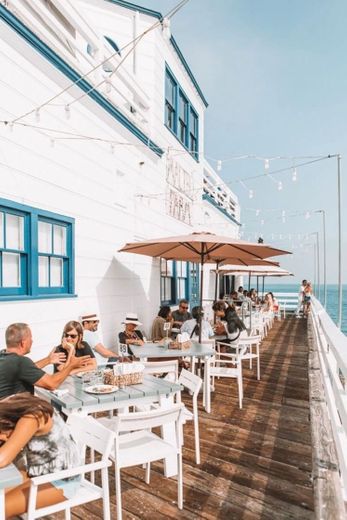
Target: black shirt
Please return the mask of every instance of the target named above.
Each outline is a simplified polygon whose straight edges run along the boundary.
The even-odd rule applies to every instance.
[[[76,348],[75,351],[75,355],[76,357],[80,357],[88,355],[92,358],[95,358],[95,354],[90,346],[87,342],[82,341],[81,344],[81,348]],[[59,352],[63,353],[68,357],[69,352],[60,345],[55,348],[55,352]],[[54,373],[58,372],[58,364],[54,364]]]
[[[178,309],[172,312],[172,314],[173,320],[176,322],[182,322],[182,323],[188,320],[189,319],[191,319],[191,315],[189,311],[182,313],[181,313]]]
[[[36,366],[34,362],[28,357],[11,352],[3,351],[0,352],[0,399],[22,392],[29,392],[34,395],[34,384],[45,375],[44,371]]]
[[[119,343],[124,344],[126,344],[126,340],[129,339],[138,339],[143,340],[143,335],[141,331],[139,330],[134,330],[134,333],[133,331],[132,336],[127,336],[125,332],[125,331],[119,333],[118,338],[119,336]]]

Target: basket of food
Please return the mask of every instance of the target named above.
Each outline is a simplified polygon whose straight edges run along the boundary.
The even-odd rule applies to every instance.
[[[119,363],[112,368],[114,369],[106,369],[104,372],[104,384],[117,386],[121,388],[125,386],[133,385],[142,383],[143,377],[144,365],[140,363]]]

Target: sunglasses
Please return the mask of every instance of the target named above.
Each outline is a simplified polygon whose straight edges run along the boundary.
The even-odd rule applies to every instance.
[[[67,338],[76,339],[78,336],[78,334],[64,333],[64,337]]]
[[[180,307],[185,310],[189,309],[188,308],[188,306],[185,306],[181,305]]]

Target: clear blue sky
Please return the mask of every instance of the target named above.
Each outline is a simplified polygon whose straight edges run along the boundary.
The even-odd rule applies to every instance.
[[[347,200],[347,47],[347,2],[343,0],[192,0],[172,19],[172,32],[180,47],[209,103],[205,121],[205,151],[207,156],[224,160],[232,156],[245,154],[265,157],[284,156],[312,156],[342,153],[342,167],[343,205]],[[245,237],[251,239],[263,232],[265,240],[281,248],[293,251],[293,256],[287,259],[281,258],[281,265],[293,271],[297,280],[305,277],[313,279],[313,247],[314,237],[299,238],[298,234],[308,234],[322,229],[322,216],[316,214],[307,219],[303,215],[291,216],[291,214],[322,209],[326,210],[328,283],[337,283],[337,208],[336,159],[330,159],[314,165],[297,168],[298,180],[294,184],[291,172],[274,176],[283,182],[283,191],[278,191],[277,184],[264,177],[246,183],[247,188],[254,190],[254,198],[249,200],[248,191],[238,183],[229,185],[240,198]],[[226,182],[264,173],[264,162],[253,160],[231,160],[224,163],[220,174]],[[137,0],[139,4],[166,14],[179,0]],[[272,160],[269,171],[291,166],[293,161]],[[344,264],[346,264],[346,233],[344,229]],[[343,206],[343,228],[347,228],[346,212]],[[282,222],[282,210],[286,211],[286,223]],[[343,281],[347,283],[347,273],[343,274]]]

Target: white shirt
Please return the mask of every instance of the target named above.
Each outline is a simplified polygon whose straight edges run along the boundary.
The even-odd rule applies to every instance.
[[[87,342],[90,346],[94,352],[97,365],[105,364],[106,361],[107,363],[107,358],[104,357],[95,350],[96,345],[100,343],[101,343],[100,334],[96,331],[92,331],[84,329],[83,334],[83,340]]]
[[[212,328],[209,322],[205,320],[202,320],[201,339],[203,340],[207,340],[215,335]],[[183,324],[180,331],[181,333],[185,332],[189,334],[190,337],[197,323],[196,319],[189,319],[191,320],[186,320]],[[194,339],[198,337],[197,335],[193,335]]]

